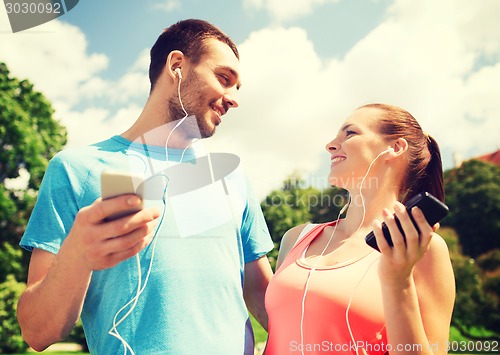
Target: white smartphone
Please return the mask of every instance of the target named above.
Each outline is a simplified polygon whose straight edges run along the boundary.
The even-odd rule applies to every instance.
[[[125,171],[109,170],[104,170],[101,175],[101,196],[103,200],[119,196],[125,194],[134,194],[140,197],[142,201],[143,197],[142,191],[142,184],[144,180],[144,176],[140,174],[134,174]],[[126,216],[137,212],[144,208],[143,203],[142,203],[127,210],[121,211],[106,218],[106,220],[112,220]]]

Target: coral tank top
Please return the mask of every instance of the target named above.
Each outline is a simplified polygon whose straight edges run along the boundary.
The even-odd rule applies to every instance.
[[[388,351],[380,285],[377,268],[379,253],[375,251],[345,262],[326,267],[318,267],[311,273],[312,266],[307,264],[304,258],[307,248],[326,226],[333,226],[335,222],[317,225],[304,235],[291,250],[271,280],[266,292],[265,303],[269,318],[269,335],[265,351],[265,355],[298,354],[384,354]],[[309,276],[309,283],[303,309],[304,289]],[[304,314],[302,323],[302,310]]]

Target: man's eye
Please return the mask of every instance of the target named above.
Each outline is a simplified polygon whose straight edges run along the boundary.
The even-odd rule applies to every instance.
[[[229,77],[223,74],[219,74],[218,77],[219,75],[219,80],[220,80],[222,84],[226,85],[226,86],[230,84],[230,80]]]

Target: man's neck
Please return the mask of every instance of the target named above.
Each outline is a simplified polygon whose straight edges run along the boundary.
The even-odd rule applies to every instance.
[[[146,104],[143,110],[134,124],[127,130],[120,135],[124,138],[134,142],[155,146],[160,146],[172,148],[185,148],[192,144],[192,138],[188,137],[178,124],[179,120],[172,120],[166,100],[160,98],[163,96],[156,93],[156,95],[150,95]]]

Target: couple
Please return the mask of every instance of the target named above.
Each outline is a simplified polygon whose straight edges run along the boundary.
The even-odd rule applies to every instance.
[[[417,210],[411,211],[420,231],[416,230],[401,204],[422,190],[444,199],[439,149],[435,141],[423,133],[415,119],[404,110],[388,105],[369,105],[359,108],[349,117],[326,148],[332,157],[330,182],[357,180],[342,177],[376,177],[378,186],[339,186],[348,190],[354,202],[362,196],[363,205],[351,204],[346,217],[327,224],[294,227],[284,236],[274,277],[266,255],[273,247],[258,201],[253,197],[239,166],[229,170],[223,187],[208,200],[198,199],[183,213],[172,203],[180,196],[167,196],[129,216],[109,221],[107,217],[141,204],[141,200],[132,194],[105,200],[100,199],[100,175],[104,169],[130,170],[131,155],[150,173],[162,170],[166,163],[197,162],[199,151],[191,146],[194,139],[211,137],[227,111],[238,106],[239,56],[236,46],[223,32],[203,20],[183,20],[164,30],[151,50],[150,96],[139,118],[126,132],[89,147],[65,150],[56,155],[49,165],[21,245],[32,251],[27,286],[18,304],[18,317],[25,340],[37,351],[65,338],[81,316],[90,352],[97,354],[253,354],[253,338],[247,308],[269,333],[266,354],[331,353],[391,353],[408,344],[425,344],[418,353],[430,353],[427,344],[441,344],[434,352],[445,354],[454,296],[454,281],[446,245]],[[364,236],[373,229],[381,252],[375,251],[364,242]],[[382,234],[379,221],[386,221],[395,245],[390,248]],[[220,215],[229,203],[232,216],[217,223],[205,215]],[[406,244],[393,219],[394,211],[401,222],[406,238]],[[174,181],[164,183],[167,195]]]

